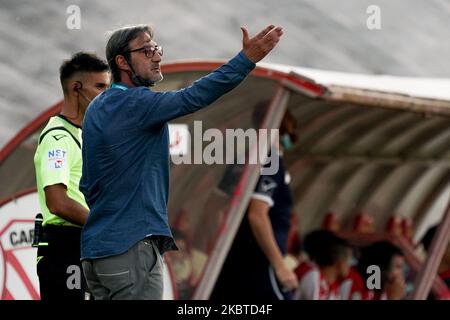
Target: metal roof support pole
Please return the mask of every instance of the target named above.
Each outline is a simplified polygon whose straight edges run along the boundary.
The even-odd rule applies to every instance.
[[[237,197],[233,197],[231,207],[226,222],[227,226],[226,233],[221,234],[215,247],[213,250],[206,266],[199,284],[193,296],[193,300],[204,300],[209,298],[219,275],[223,264],[230,249],[235,235],[238,230],[254,188],[259,177],[260,164],[247,164],[239,183],[242,184],[242,191]],[[275,128],[279,128],[289,100],[290,95],[290,91],[280,85],[272,99],[264,118],[261,128],[265,128],[270,129]],[[255,149],[250,152],[259,152]],[[271,141],[272,145],[275,142]]]
[[[431,288],[439,266],[450,239],[450,199],[444,215],[444,216],[431,243],[429,253],[423,268],[421,269],[416,277],[414,285],[414,290],[410,299],[417,300],[425,300],[427,297]]]

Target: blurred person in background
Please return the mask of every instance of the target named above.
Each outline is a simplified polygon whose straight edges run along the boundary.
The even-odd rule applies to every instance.
[[[90,102],[110,85],[110,75],[108,65],[94,54],[82,52],[78,52],[60,66],[60,79],[64,97],[64,101],[61,113],[51,118],[40,135],[38,145],[34,158],[36,172],[37,188],[40,205],[43,215],[43,232],[40,236],[37,257],[37,272],[39,279],[41,300],[51,300],[64,299],[83,300],[86,287],[84,278],[81,271],[80,254],[80,236],[82,227],[85,223],[88,216],[89,210],[83,195],[79,190],[79,183],[82,171],[82,138],[82,122],[87,108]],[[79,266],[78,272],[74,274],[78,279],[74,279],[73,288],[69,288],[68,280],[71,275],[69,266]]]
[[[162,299],[163,289],[162,266],[162,255],[168,250],[177,250],[168,222],[167,207],[169,196],[169,142],[168,121],[197,111],[209,105],[240,84],[255,67],[256,63],[265,57],[278,43],[283,33],[282,28],[271,25],[250,39],[247,29],[243,27],[243,49],[227,63],[184,89],[166,92],[154,92],[148,88],[163,79],[160,67],[163,54],[163,48],[155,42],[153,29],[146,25],[135,25],[116,30],[111,35],[106,46],[106,55],[114,78],[111,88],[95,99],[88,109],[84,122],[83,172],[80,187],[91,210],[81,237],[81,256],[83,268],[89,288],[96,299]]]
[[[310,261],[302,263],[294,270],[299,280],[299,286],[296,293],[295,298],[299,300],[337,300],[341,299],[339,289],[340,281],[347,276],[350,271],[350,265],[352,257],[352,250],[349,244],[344,240],[337,236],[333,232],[326,230],[317,230],[308,234],[304,240],[304,249],[308,255]]]
[[[177,218],[173,224],[171,229],[174,240],[176,243],[179,250],[171,251],[165,256],[174,272],[179,299],[188,299],[191,295],[201,276],[208,258],[206,254],[193,246],[191,234],[189,227],[189,217],[190,213],[184,209],[180,209],[178,213]]]
[[[380,241],[362,249],[362,251],[357,268],[361,278],[355,280],[355,287],[361,290],[359,295],[362,300],[399,300],[405,298],[406,294],[406,287],[404,271],[405,267],[405,260],[402,252],[398,247],[387,241]],[[380,268],[381,275],[380,284],[380,288],[376,288],[372,289],[368,287],[368,282],[372,282],[370,278],[373,274],[367,271],[369,266],[376,266]]]
[[[450,243],[448,243],[443,256],[439,265],[437,273],[441,279],[442,279],[450,289]],[[429,255],[431,243],[436,234],[438,226],[437,225],[428,229],[428,230],[422,239],[421,243],[423,244],[425,250]]]
[[[279,157],[279,169],[275,175],[265,175],[261,174],[245,214],[223,266],[210,299],[215,301],[228,300],[232,298],[253,299],[265,301],[291,299],[293,291],[298,285],[297,278],[286,262],[285,258],[288,242],[288,235],[291,223],[292,205],[291,191],[289,186],[290,177],[284,166],[281,153],[289,150],[297,140],[296,120],[287,110],[280,126],[280,151],[273,148],[271,152],[277,152]],[[264,107],[255,109],[257,113],[264,114]],[[259,123],[259,119],[254,122]]]

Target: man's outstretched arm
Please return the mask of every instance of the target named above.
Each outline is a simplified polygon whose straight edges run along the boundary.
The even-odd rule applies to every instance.
[[[142,105],[147,105],[141,119],[145,126],[159,125],[173,119],[196,111],[211,104],[221,96],[235,88],[255,67],[255,63],[259,61],[272,51],[279,41],[283,33],[282,28],[271,25],[267,27],[252,38],[249,37],[247,29],[242,26],[243,38],[243,48],[241,52],[227,63],[204,77],[194,82],[193,86],[177,91],[173,91],[160,93],[152,92],[143,88],[142,102],[140,102],[138,107],[142,108]]]

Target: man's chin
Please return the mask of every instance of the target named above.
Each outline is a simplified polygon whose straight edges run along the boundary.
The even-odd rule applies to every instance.
[[[152,80],[155,84],[156,83],[159,82],[163,80],[163,76],[160,72],[159,74],[155,75]]]

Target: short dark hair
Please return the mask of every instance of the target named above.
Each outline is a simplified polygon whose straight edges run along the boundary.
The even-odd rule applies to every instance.
[[[81,72],[105,72],[109,70],[107,63],[103,60],[98,57],[93,53],[82,52],[76,52],[69,60],[64,60],[60,68],[60,81],[63,88],[64,92],[66,92],[66,81],[70,78],[76,73]]]
[[[382,287],[383,285],[390,267],[392,263],[392,259],[396,256],[403,256],[401,249],[396,246],[388,241],[380,241],[372,244],[362,249],[361,257],[360,257],[357,269],[363,278],[365,283],[370,275],[367,272],[367,268],[372,265],[376,265],[380,268],[382,275]]]
[[[317,265],[322,267],[334,265],[339,259],[347,257],[347,256],[351,249],[350,243],[330,231],[321,229],[313,231],[306,236],[304,240],[304,249],[312,261],[314,261]]]
[[[151,27],[147,25],[143,24],[136,25],[128,26],[113,31],[107,43],[106,48],[106,57],[112,73],[112,77],[114,82],[120,82],[121,78],[120,71],[116,63],[115,59],[117,55],[123,55],[128,62],[131,54],[126,50],[129,50],[129,42],[137,38],[139,34],[143,33],[147,33],[153,39],[154,33]]]

